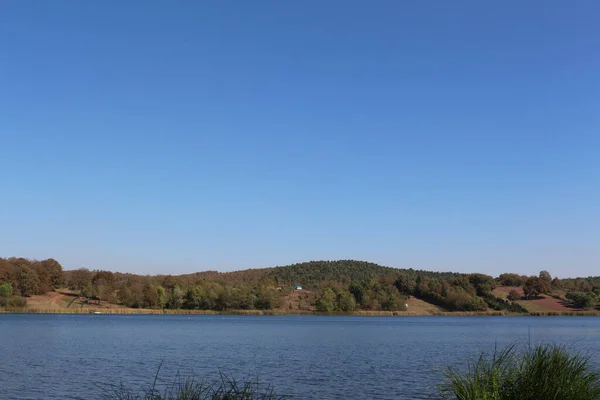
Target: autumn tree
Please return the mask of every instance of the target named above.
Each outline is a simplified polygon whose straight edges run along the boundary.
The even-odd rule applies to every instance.
[[[542,279],[550,284],[552,282],[552,278],[549,272],[545,270],[542,270],[539,274],[539,278]]]
[[[81,296],[85,294],[89,296],[92,293],[83,293],[88,292],[92,285],[92,281],[93,273],[86,268],[82,268],[76,270],[70,271],[69,279],[67,283],[69,288],[69,289],[77,291]]]
[[[114,272],[101,270],[93,273],[91,280],[91,295],[101,300],[101,301],[114,302],[116,299],[115,290],[116,292]]]
[[[39,287],[40,283],[39,278],[35,270],[28,266],[24,265],[19,265],[16,271],[15,278],[18,289],[22,297],[29,297],[39,293]]]
[[[520,293],[516,289],[512,289],[509,293],[507,297],[508,300],[512,302],[514,302],[520,300],[521,296]]]
[[[524,295],[529,298],[536,297],[543,293],[548,293],[550,289],[550,282],[546,280],[539,277],[529,277],[526,281],[523,287]]]
[[[42,266],[47,272],[47,276],[49,285],[52,290],[56,290],[64,285],[64,276],[63,269],[60,263],[54,259],[51,258],[41,261]]]

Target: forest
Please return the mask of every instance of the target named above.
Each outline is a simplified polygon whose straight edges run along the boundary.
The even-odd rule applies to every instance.
[[[264,310],[281,309],[291,311],[297,309],[326,313],[347,313],[357,311],[405,311],[407,299],[414,297],[450,311],[483,311],[492,310],[520,313],[528,312],[517,301],[522,299],[535,298],[543,294],[554,295],[559,292],[564,294],[564,300],[581,309],[592,309],[597,306],[600,293],[600,277],[557,279],[544,270],[535,276],[526,276],[514,273],[504,273],[496,277],[478,273],[471,274],[390,268],[367,262],[354,260],[314,261],[278,267],[230,272],[207,271],[183,275],[160,275],[148,276],[89,269],[65,270],[55,259],[39,260],[12,257],[0,260],[0,307],[9,308],[25,307],[29,298],[55,291],[66,291],[96,304],[108,304],[137,309],[173,309],[225,311],[232,310]],[[495,287],[514,287],[505,299],[494,294]],[[288,300],[294,293],[298,301],[294,304]]]

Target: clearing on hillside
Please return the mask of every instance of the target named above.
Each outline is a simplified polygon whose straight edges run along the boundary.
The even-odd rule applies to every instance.
[[[516,302],[521,305],[530,312],[564,312],[583,311],[582,309],[574,307],[567,301],[560,299],[558,299],[548,295],[542,294],[536,299],[523,299]],[[517,290],[521,296],[524,296],[522,287],[500,286],[493,291],[493,294],[502,298],[506,298],[511,290]]]

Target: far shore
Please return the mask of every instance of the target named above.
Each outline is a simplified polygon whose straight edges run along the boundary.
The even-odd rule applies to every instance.
[[[0,314],[90,314],[95,315],[99,314],[122,315],[236,315],[259,316],[305,316],[309,315],[322,316],[386,316],[391,317],[414,316],[600,316],[600,312],[594,311],[550,312],[510,313],[500,311],[476,312],[438,312],[420,313],[408,311],[357,311],[349,313],[320,313],[307,310],[303,311],[265,310],[232,310],[224,311],[202,310],[189,310],[181,309],[177,310],[157,309],[144,309],[110,308],[103,309],[91,308],[79,308],[75,309],[57,308],[40,309],[32,308],[0,308]]]

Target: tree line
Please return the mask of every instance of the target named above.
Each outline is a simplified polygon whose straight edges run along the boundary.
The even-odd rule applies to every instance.
[[[35,295],[44,294],[52,290],[56,290],[64,285],[64,278],[62,266],[59,262],[51,258],[40,261],[13,257],[6,259],[0,258],[0,306],[12,306],[19,307],[25,304],[24,298]]]
[[[397,311],[406,309],[406,300],[413,296],[437,305],[449,311],[485,311],[489,309],[513,312],[526,312],[518,300],[535,298],[542,294],[564,293],[564,298],[576,307],[590,309],[597,305],[600,292],[600,277],[565,279],[552,278],[547,271],[541,271],[538,276],[527,276],[511,273],[504,273],[495,278],[485,274],[475,273],[471,274],[388,268],[372,263],[353,260],[327,261],[315,261],[274,268],[227,272],[210,271],[177,276],[167,275],[145,276],[101,270],[82,269],[65,271],[54,258],[40,261],[14,257],[0,260],[0,306],[22,306],[27,297],[65,288],[89,301],[100,303],[112,303],[134,308],[190,309],[223,311],[230,310],[264,310],[281,308],[293,292],[294,285],[300,285],[308,292],[315,294],[309,308],[322,312],[350,312],[358,310]],[[494,290],[498,286],[515,287],[505,299],[496,296]]]

